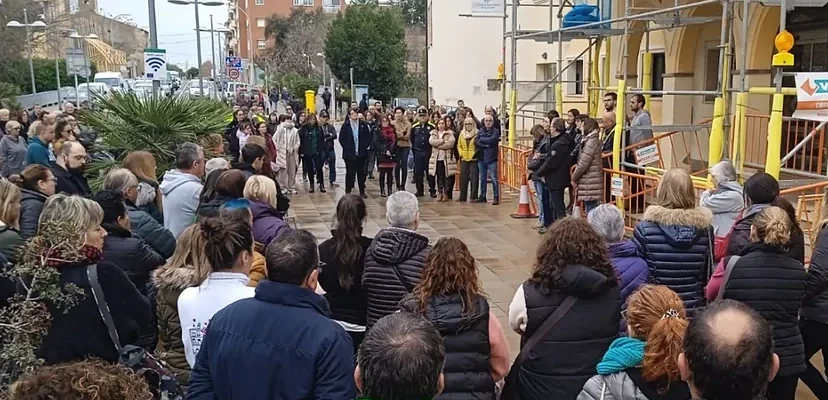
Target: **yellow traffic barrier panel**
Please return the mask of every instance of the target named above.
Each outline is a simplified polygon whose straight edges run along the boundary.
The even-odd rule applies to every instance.
[[[767,152],[766,157],[765,172],[771,175],[778,180],[781,167],[781,141],[782,143],[783,101],[784,97],[782,93],[773,94],[772,101],[772,106],[770,119],[768,124],[767,143]]]
[[[713,112],[714,116],[712,124],[709,142],[708,167],[708,172],[710,168],[721,160],[722,153],[723,133],[723,100],[721,97],[717,97],[714,102]],[[713,178],[708,173],[708,180]]]
[[[556,82],[558,83],[555,83],[555,92],[556,108],[558,112],[562,117],[564,116],[563,103],[563,90],[562,85],[560,82]]]

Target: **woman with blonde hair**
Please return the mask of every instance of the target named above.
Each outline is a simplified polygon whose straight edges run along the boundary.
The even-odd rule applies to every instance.
[[[253,217],[252,229],[255,241],[259,243],[266,248],[271,242],[284,232],[290,229],[284,221],[283,215],[278,211],[277,204],[277,189],[274,181],[264,176],[257,175],[248,179],[245,185],[243,193],[245,198],[250,201],[250,207]]]
[[[163,223],[163,212],[162,198],[156,173],[157,169],[157,164],[154,156],[150,153],[146,151],[134,151],[127,154],[123,163],[123,167],[129,170],[135,175],[139,182],[138,187],[138,196],[135,202],[136,208],[146,212],[162,225]]]
[[[444,339],[446,349],[446,364],[443,372],[445,383],[441,398],[460,399],[494,399],[495,384],[507,375],[510,363],[508,347],[503,330],[496,316],[490,311],[487,299],[478,277],[476,263],[468,248],[459,238],[443,237],[437,241],[426,259],[420,283],[414,287],[413,291],[401,301],[401,310],[423,315],[439,330]]]
[[[684,400],[692,398],[688,385],[682,381],[677,361],[682,352],[684,337],[688,324],[687,316],[681,299],[671,290],[663,286],[651,285],[644,285],[629,298],[629,305],[624,313],[627,323],[628,336],[615,339],[596,367],[598,373],[587,381],[577,399],[582,400],[633,400],[637,399],[658,400]]]
[[[462,125],[457,141],[457,150],[459,154],[460,162],[460,191],[458,201],[465,202],[469,199],[473,200],[478,198],[478,191],[479,179],[477,150],[475,146],[475,139],[478,133],[477,123],[473,119],[468,117],[463,120]]]
[[[437,120],[437,129],[431,131],[429,138],[429,143],[432,147],[431,155],[429,159],[428,168],[428,174],[435,177],[439,194],[437,201],[444,202],[449,200],[449,193],[454,189],[447,184],[449,176],[453,176],[456,171],[456,161],[454,150],[456,139],[453,132],[447,124],[446,119],[441,118]]]
[[[22,196],[21,191],[16,185],[5,179],[0,179],[0,252],[8,261],[13,263],[18,260],[18,252],[24,242],[19,231],[19,222]]]
[[[396,134],[396,159],[400,162],[395,168],[394,174],[397,187],[397,190],[405,190],[405,187],[408,174],[408,157],[411,150],[411,145],[410,138],[412,127],[412,123],[406,114],[406,110],[401,107],[397,107],[394,111],[394,118],[392,124]]]
[[[713,269],[713,249],[712,213],[708,208],[696,207],[696,195],[690,175],[682,169],[674,168],[666,172],[657,189],[656,203],[647,207],[644,214],[634,229],[633,241],[649,267],[650,283],[664,285],[676,292],[683,301],[686,309],[692,315],[694,309],[702,307],[706,304],[705,287]]]
[[[28,148],[26,137],[21,135],[21,129],[22,125],[18,122],[13,120],[5,123],[5,132],[7,133],[0,138],[0,174],[4,177],[9,177],[14,174],[18,174],[23,171],[25,165],[25,159]]]
[[[807,273],[801,263],[785,254],[785,245],[790,241],[792,226],[788,213],[781,208],[773,206],[766,208],[757,214],[750,229],[750,243],[743,248],[739,256],[731,256],[724,259],[725,271],[720,298],[739,301],[756,310],[773,328],[775,352],[779,357],[779,369],[774,380],[769,383],[767,393],[767,400],[794,400],[800,374],[806,371],[806,354],[800,329],[799,313],[806,290]]]
[[[295,180],[299,157],[298,152],[301,142],[298,132],[293,121],[283,114],[278,118],[282,121],[272,138],[277,151],[277,155],[274,161],[278,178],[279,184],[286,194],[288,192],[294,194],[298,193],[295,189]]]
[[[102,300],[93,295],[93,278],[97,280],[107,301],[115,328],[122,345],[133,345],[138,342],[143,328],[152,323],[150,304],[146,297],[140,293],[121,267],[102,259],[104,242],[107,232],[101,225],[104,213],[100,205],[94,201],[73,195],[57,194],[46,200],[39,222],[38,244],[46,248],[52,249],[45,261],[46,265],[56,268],[60,272],[59,285],[62,290],[72,284],[84,291],[80,301],[68,309],[57,309],[51,313],[52,320],[47,333],[37,351],[37,356],[45,360],[46,365],[78,361],[93,357],[114,363],[118,361],[119,355],[101,316],[97,302]]]
[[[176,380],[185,390],[189,379],[190,367],[186,359],[184,347],[182,340],[182,327],[178,311],[178,298],[185,288],[197,286],[208,277],[206,268],[195,268],[198,265],[204,266],[209,264],[204,251],[204,240],[198,224],[192,224],[178,238],[174,254],[165,264],[154,271],[152,279],[157,291],[156,298],[157,306],[156,313],[158,324],[158,340],[156,351],[160,358],[167,363],[176,376]]]

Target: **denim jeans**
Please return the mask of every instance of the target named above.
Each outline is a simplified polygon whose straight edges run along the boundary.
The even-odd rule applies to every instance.
[[[329,168],[329,181],[332,185],[336,180],[336,153],[333,149],[327,151],[324,156],[328,164]]]
[[[544,215],[545,211],[544,211],[547,207],[544,203],[543,198],[543,194],[546,189],[545,183],[541,180],[533,181],[534,185],[535,192],[535,196],[537,200],[537,208],[539,216],[539,222],[543,224],[544,222]]]
[[[487,184],[488,178],[491,178],[495,200],[499,200],[500,195],[497,168],[497,161],[486,163],[482,160],[478,162],[478,167],[480,179],[480,194],[479,198],[485,199],[487,195]]]
[[[547,207],[544,213],[544,226],[548,227],[557,220],[566,217],[566,207],[564,203],[564,189],[556,190],[549,190],[547,187],[544,193],[546,199],[542,200],[543,204]]]
[[[599,203],[597,200],[590,200],[588,201],[586,200],[582,203],[584,203],[584,210],[587,215],[588,215],[590,211],[591,211],[597,207]]]

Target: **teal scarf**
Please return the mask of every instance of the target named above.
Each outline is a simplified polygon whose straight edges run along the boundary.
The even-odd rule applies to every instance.
[[[621,337],[614,340],[605,354],[602,360],[597,366],[597,371],[599,375],[608,375],[641,365],[644,357],[645,342],[634,338],[625,337]]]

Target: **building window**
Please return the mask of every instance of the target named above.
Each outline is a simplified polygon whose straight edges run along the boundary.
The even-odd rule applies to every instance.
[[[708,48],[706,52],[704,85],[704,90],[709,91],[715,91],[717,90],[719,75],[719,48]],[[717,96],[713,95],[707,95],[703,97],[705,102],[713,102]]]
[[[293,5],[296,6],[314,6],[314,0],[293,0]]]
[[[663,91],[664,75],[666,71],[666,59],[664,53],[652,53],[652,59],[651,80],[650,84],[653,91]],[[651,97],[662,97],[662,95],[655,95],[655,94]]]
[[[500,91],[501,89],[501,80],[497,79],[487,79],[487,90],[490,91]]]
[[[260,49],[265,49],[266,47],[266,40],[257,40],[257,48]]]
[[[257,18],[256,21],[256,25],[257,27],[264,28],[266,24],[266,22],[264,18]]]
[[[584,73],[584,60],[578,59],[571,63],[565,71],[566,81],[570,81],[566,83],[566,93],[569,95],[583,95],[583,91],[584,87],[583,83]]]
[[[260,5],[264,5],[264,0],[255,0],[255,5],[260,6]]]

